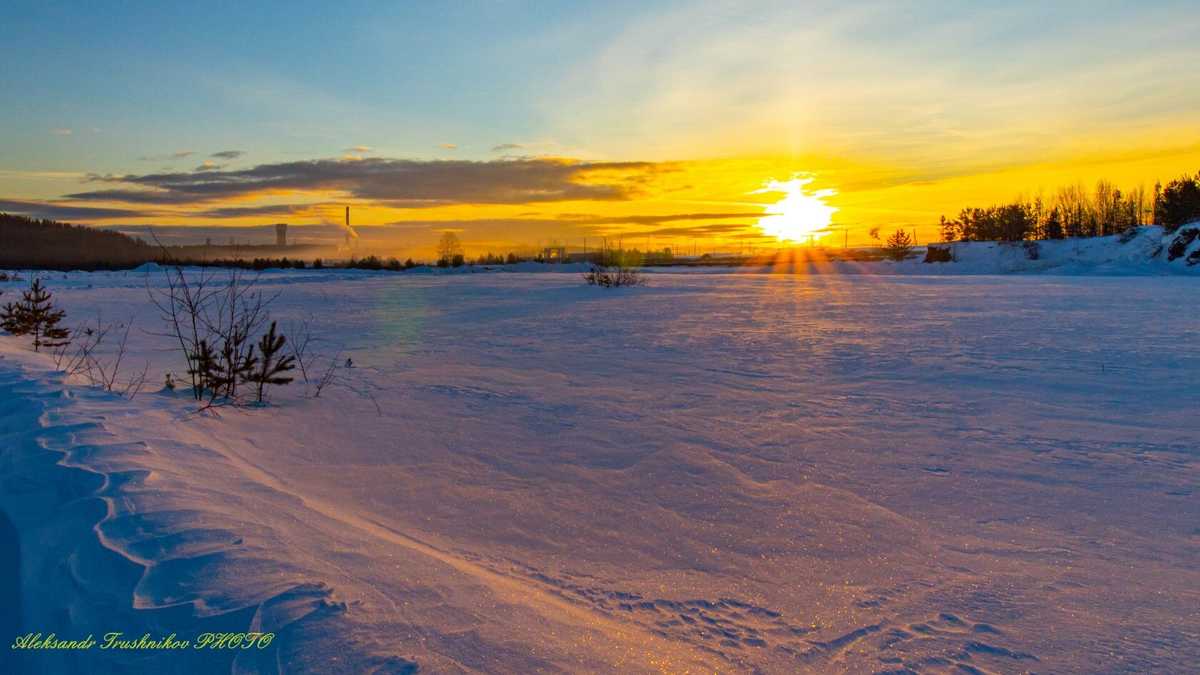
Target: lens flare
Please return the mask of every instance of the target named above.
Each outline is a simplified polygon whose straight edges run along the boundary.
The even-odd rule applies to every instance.
[[[825,203],[825,199],[836,194],[834,189],[809,190],[805,187],[815,179],[810,176],[796,175],[790,180],[781,182],[774,180],[750,194],[773,193],[783,193],[784,197],[776,203],[767,206],[764,214],[758,221],[757,226],[763,233],[774,237],[783,242],[795,242],[822,237],[829,233],[827,229],[832,222],[832,215],[839,209]]]

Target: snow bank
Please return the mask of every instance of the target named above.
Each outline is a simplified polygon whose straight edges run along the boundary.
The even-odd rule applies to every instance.
[[[896,275],[927,276],[1036,275],[1081,276],[1200,276],[1200,254],[1193,255],[1200,247],[1200,238],[1188,243],[1182,256],[1173,257],[1168,252],[1172,244],[1197,225],[1193,224],[1170,234],[1155,226],[1138,228],[1126,234],[1103,237],[1025,242],[960,242],[930,245],[951,249],[953,262],[924,263],[927,246],[917,247],[905,261],[789,263],[757,267],[652,268],[652,272],[718,273],[767,273]]]
[[[263,650],[120,651],[40,651],[5,656],[26,659],[32,671],[50,673],[109,672],[278,672],[282,660],[298,665],[325,657],[320,648],[297,658],[297,635],[322,634],[335,640],[340,629],[334,625],[345,608],[313,572],[296,565],[276,527],[261,517],[278,509],[263,509],[258,500],[299,506],[298,500],[259,484],[249,489],[235,462],[218,449],[173,438],[169,409],[143,396],[136,405],[106,392],[70,385],[36,356],[21,353],[5,340],[0,350],[0,508],[12,522],[20,540],[21,596],[34,600],[23,603],[18,634],[54,632],[63,641],[121,631],[131,640],[147,634],[191,640],[210,632],[276,632],[275,641]],[[110,433],[109,420],[143,415],[149,428],[161,423],[164,433],[133,440]],[[342,661],[355,673],[384,666],[388,661],[364,653]],[[0,611],[17,614],[6,602]]]
[[[944,245],[952,251],[954,263],[924,263],[916,259],[888,265],[915,272],[914,267],[930,268],[926,273],[977,274],[1137,275],[1157,274],[1200,275],[1200,267],[1184,258],[1173,258],[1167,253],[1171,245],[1188,227],[1168,235],[1159,227],[1141,227],[1123,234],[1104,237],[1011,243],[983,242],[960,242]]]

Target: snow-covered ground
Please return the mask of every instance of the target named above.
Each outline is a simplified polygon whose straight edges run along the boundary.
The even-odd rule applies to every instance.
[[[1200,671],[1200,310],[1195,279],[1181,277],[653,275],[647,287],[606,290],[585,286],[576,274],[409,274],[287,271],[264,274],[263,291],[281,293],[272,310],[280,318],[313,316],[326,351],[354,359],[319,399],[305,398],[302,384],[278,390],[270,407],[196,418],[187,400],[159,390],[164,372],[184,369],[162,340],[139,331],[158,327],[141,272],[52,274],[45,281],[74,320],[99,312],[106,321],[131,321],[134,362],[150,361],[150,387],[130,402],[69,380],[13,338],[0,338],[0,501],[20,536],[21,633],[195,635],[204,631],[274,630],[278,636],[266,651],[5,653],[31,672],[579,673],[719,672],[813,673],[1179,673]]]

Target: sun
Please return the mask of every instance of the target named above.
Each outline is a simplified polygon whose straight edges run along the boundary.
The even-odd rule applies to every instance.
[[[809,190],[805,187],[815,179],[810,176],[796,175],[791,180],[780,182],[773,179],[761,189],[750,194],[773,193],[783,193],[784,197],[776,203],[767,206],[764,215],[758,219],[757,227],[765,234],[773,236],[782,242],[794,242],[818,238],[829,233],[827,229],[832,222],[832,216],[839,208],[826,204],[825,199],[836,194],[834,189]]]

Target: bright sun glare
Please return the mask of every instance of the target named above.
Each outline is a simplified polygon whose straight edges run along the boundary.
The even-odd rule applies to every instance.
[[[791,180],[782,182],[773,180],[752,194],[775,192],[783,193],[784,197],[779,201],[766,207],[765,214],[758,220],[757,227],[766,234],[775,237],[782,242],[796,242],[826,235],[834,212],[838,209],[825,203],[826,198],[837,193],[833,189],[809,190],[804,187],[815,179],[804,176],[794,176]]]

